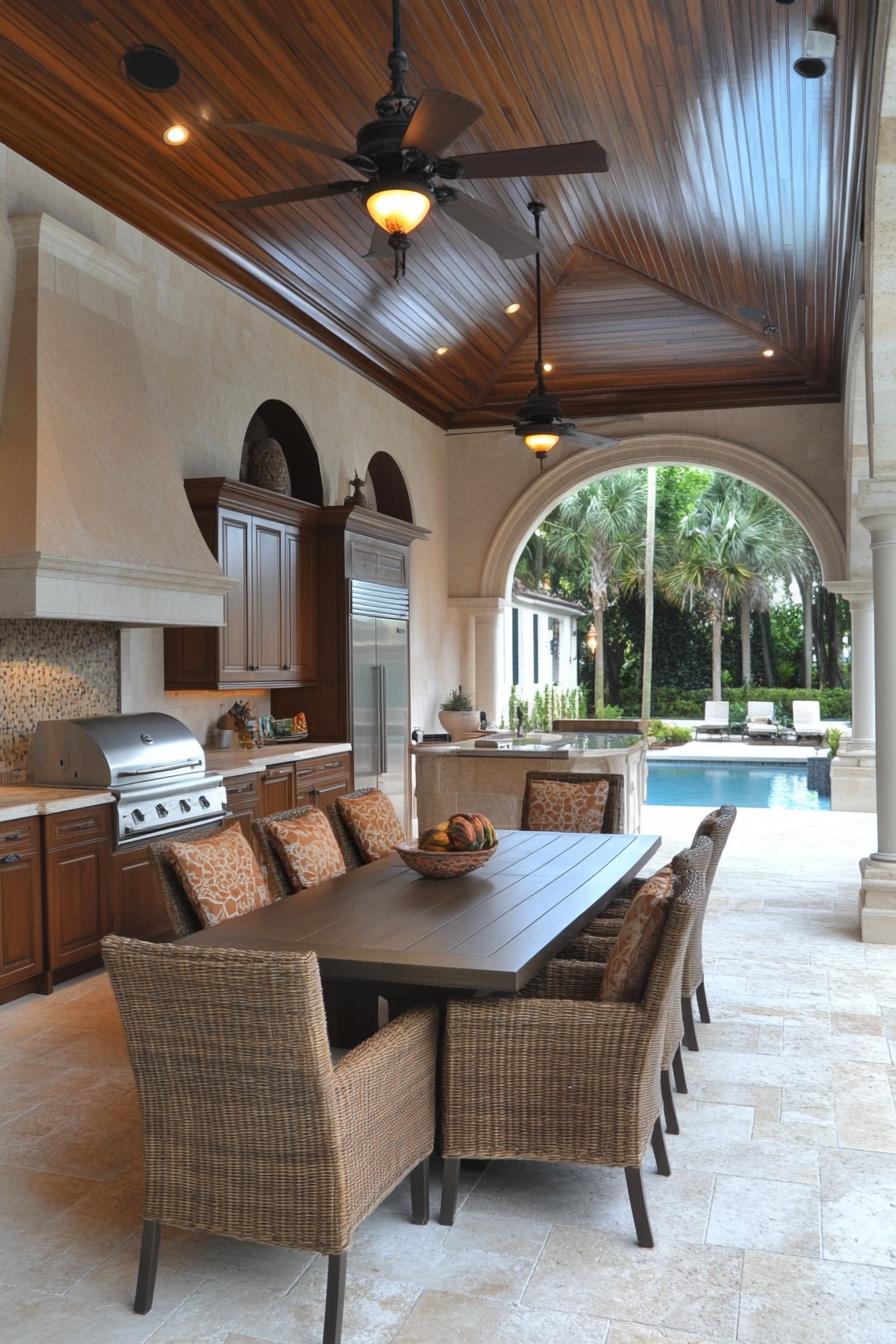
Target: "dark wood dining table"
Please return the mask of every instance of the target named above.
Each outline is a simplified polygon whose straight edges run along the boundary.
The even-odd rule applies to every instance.
[[[370,1020],[377,995],[395,1005],[415,999],[443,1000],[457,993],[515,992],[543,966],[634,876],[659,847],[660,836],[501,830],[497,852],[487,864],[467,875],[447,880],[421,878],[396,853],[242,916],[195,933],[182,941],[202,946],[317,953],[323,984],[336,988],[341,1007],[354,1003],[354,1026],[343,1025],[340,1036],[359,1037],[377,1026]]]

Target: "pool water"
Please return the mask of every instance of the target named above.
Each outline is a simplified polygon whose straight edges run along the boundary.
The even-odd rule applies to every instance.
[[[647,804],[716,807],[726,802],[741,807],[816,810],[830,810],[830,798],[807,788],[805,764],[730,762],[651,762],[648,767]]]

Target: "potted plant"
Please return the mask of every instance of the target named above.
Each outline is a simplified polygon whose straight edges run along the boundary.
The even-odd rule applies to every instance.
[[[452,740],[460,740],[474,736],[480,729],[480,715],[474,708],[470,698],[460,685],[452,690],[440,706],[439,719],[444,730],[450,734]]]

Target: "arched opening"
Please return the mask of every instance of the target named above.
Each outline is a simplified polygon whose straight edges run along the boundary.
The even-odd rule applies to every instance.
[[[323,484],[318,457],[311,438],[298,414],[285,402],[272,398],[260,405],[250,420],[245,433],[240,466],[240,479],[245,481],[249,446],[261,439],[273,438],[282,446],[290,474],[290,492],[293,497],[315,505],[324,505]]]
[[[794,473],[755,450],[722,440],[692,435],[637,435],[606,448],[582,450],[538,477],[516,500],[496,528],[484,560],[480,584],[481,597],[509,598],[516,563],[529,537],[548,513],[579,486],[625,468],[668,465],[686,465],[704,467],[732,474],[763,490],[787,509],[804,528],[818,555],[823,581],[827,586],[848,576],[845,541],[841,529],[823,501]]]
[[[393,457],[385,451],[379,451],[370,458],[367,470],[367,481],[371,505],[379,512],[410,523],[414,521],[409,493],[402,472]]]

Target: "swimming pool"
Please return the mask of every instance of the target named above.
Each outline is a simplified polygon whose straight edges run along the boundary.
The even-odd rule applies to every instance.
[[[812,810],[830,810],[830,799],[806,787],[806,764],[724,762],[649,761],[647,804],[716,807],[726,802],[741,807]]]

